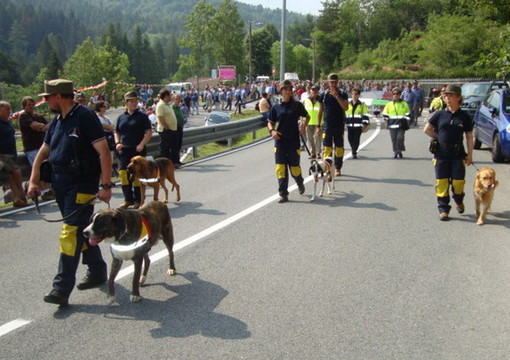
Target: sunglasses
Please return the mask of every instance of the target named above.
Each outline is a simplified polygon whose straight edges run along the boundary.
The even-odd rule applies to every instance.
[[[391,93],[394,95],[400,95],[400,93],[396,92]]]

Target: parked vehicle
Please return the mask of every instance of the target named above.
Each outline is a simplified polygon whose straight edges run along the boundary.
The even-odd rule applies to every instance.
[[[492,158],[494,162],[502,162],[510,158],[510,89],[500,89],[492,92],[480,106],[475,114],[474,121],[474,148],[479,150],[483,143],[492,149]]]
[[[286,72],[285,74],[284,72],[284,80],[296,81],[299,82],[299,77],[297,73],[290,72]]]
[[[183,89],[186,91],[190,91],[192,88],[192,83],[190,82],[179,82],[175,83],[170,83],[164,86],[166,87],[166,88],[175,93],[178,92],[180,93]]]
[[[227,123],[231,121],[230,115],[229,113],[218,111],[212,111],[206,116],[205,121],[205,126],[215,125],[223,123]]]
[[[500,89],[505,89],[509,88],[509,84],[505,81],[486,81],[482,82],[473,82],[465,83],[462,87],[462,92],[463,102],[461,108],[469,113],[472,118],[475,114],[477,109],[480,105],[493,90]]]

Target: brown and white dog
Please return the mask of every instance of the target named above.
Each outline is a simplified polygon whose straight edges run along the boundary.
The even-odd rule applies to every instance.
[[[490,167],[485,167],[480,169],[479,169],[475,178],[474,186],[475,204],[476,213],[477,219],[477,225],[483,225],[485,221],[485,218],[492,202],[494,194],[495,189],[499,183],[496,179],[496,173],[494,169]]]
[[[318,197],[322,197],[327,183],[328,188],[328,194],[332,194],[335,188],[334,178],[335,174],[333,164],[333,160],[331,157],[327,157],[324,159],[315,159],[311,160],[311,164],[309,170],[309,174],[313,175],[314,189],[312,196],[309,201],[314,201],[316,197],[317,191],[317,185],[320,179],[322,179],[322,187]]]
[[[171,160],[164,157],[158,158],[153,161],[149,160],[142,156],[136,156],[131,159],[126,171],[133,177],[139,180],[141,185],[141,205],[143,205],[145,201],[146,186],[151,186],[154,191],[154,195],[153,199],[157,202],[159,193],[159,185],[163,188],[165,195],[163,202],[168,203],[168,190],[165,184],[165,179],[169,181],[172,185],[172,190],[176,189],[176,201],[180,201],[180,187],[175,178],[175,167]]]
[[[107,209],[95,214],[90,225],[84,229],[83,233],[89,240],[90,245],[95,246],[102,241],[109,242],[113,259],[108,280],[108,304],[115,303],[115,293],[114,282],[124,260],[132,260],[134,264],[134,272],[132,286],[131,302],[135,302],[141,299],[139,290],[140,284],[144,285],[150,265],[149,252],[151,248],[157,244],[159,238],[161,237],[169,253],[169,267],[167,275],[176,275],[173,250],[174,239],[171,218],[167,206],[159,201],[153,201],[136,210],[132,209]]]

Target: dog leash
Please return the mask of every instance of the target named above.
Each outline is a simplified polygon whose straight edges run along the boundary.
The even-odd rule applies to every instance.
[[[95,196],[90,199],[72,212],[66,216],[60,219],[46,219],[42,214],[40,210],[38,197],[36,195],[35,197],[31,199],[33,200],[35,207],[36,211],[38,214],[44,221],[52,223],[55,222],[59,222],[64,221],[75,215],[80,212],[84,209],[86,205],[88,205],[94,201],[97,197],[98,196]],[[108,207],[110,207],[109,203],[108,202]]]
[[[301,141],[302,141],[305,148],[309,156],[310,154],[311,156],[311,153],[307,145],[303,135],[300,135]]]

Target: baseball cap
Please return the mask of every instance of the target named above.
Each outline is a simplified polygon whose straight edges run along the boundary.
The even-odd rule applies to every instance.
[[[125,93],[124,97],[124,101],[126,101],[130,99],[137,99],[139,98],[137,93],[135,92],[137,91],[130,91],[126,93]]]

